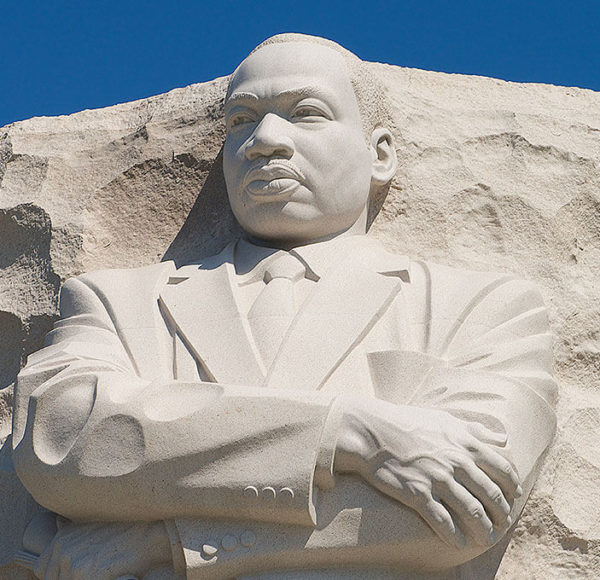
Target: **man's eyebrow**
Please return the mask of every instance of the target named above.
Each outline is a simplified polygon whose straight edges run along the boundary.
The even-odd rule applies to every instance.
[[[304,97],[311,96],[330,101],[334,98],[333,94],[318,86],[305,86],[286,90],[277,93],[276,97]],[[244,101],[252,101],[256,102],[261,99],[255,94],[247,92],[235,92],[230,95],[225,104],[226,109],[232,106],[237,102]]]
[[[235,92],[229,96],[225,104],[226,105],[232,102],[243,100],[251,100],[255,101],[259,100],[256,94],[246,92]]]
[[[305,86],[301,87],[282,91],[276,96],[281,96],[286,97],[288,96],[293,97],[312,96],[325,99],[333,99],[333,94],[325,90],[321,87],[317,86]]]
[[[237,104],[246,102],[250,101],[254,102],[258,102],[259,98],[255,94],[246,92],[236,92],[229,96],[224,105],[224,109],[225,115],[233,107]]]

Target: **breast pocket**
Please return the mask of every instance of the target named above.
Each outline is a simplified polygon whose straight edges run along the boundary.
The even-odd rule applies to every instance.
[[[446,362],[440,359],[417,351],[397,350],[388,350],[366,353],[373,387],[377,398],[398,404],[410,404],[420,387],[431,370],[435,368],[446,367]]]

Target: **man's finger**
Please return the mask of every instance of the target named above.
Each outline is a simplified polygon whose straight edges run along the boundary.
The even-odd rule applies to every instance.
[[[415,509],[434,532],[447,544],[452,548],[461,549],[465,546],[466,542],[463,534],[454,521],[451,515],[445,507],[438,501],[431,496],[430,500]]]
[[[481,502],[488,516],[497,527],[508,527],[511,523],[509,517],[511,506],[506,499],[500,487],[489,478],[489,476],[474,464],[470,464],[455,469],[455,479]]]
[[[445,481],[437,481],[433,491],[439,499],[454,515],[462,524],[464,529],[468,530],[475,541],[481,545],[488,546],[492,545],[496,540],[493,524],[480,501],[464,487],[449,476]]]
[[[481,442],[494,445],[501,447],[505,446],[507,442],[507,435],[504,433],[498,433],[489,429],[480,423],[469,423],[468,428],[470,433]]]
[[[520,484],[520,480],[516,470],[509,461],[493,450],[483,446],[474,456],[475,463],[501,488],[506,498],[517,498],[521,496],[523,492]]]
[[[438,536],[448,545],[456,549],[462,549],[466,542],[463,534],[454,521],[451,515],[446,508],[432,496],[428,485],[422,484],[415,484],[408,486],[399,481],[396,475],[388,469],[383,468],[377,471],[368,483],[386,495],[415,510]]]

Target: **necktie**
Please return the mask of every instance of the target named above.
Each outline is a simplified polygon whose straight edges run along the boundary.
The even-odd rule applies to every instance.
[[[272,262],[266,270],[263,281],[266,284],[251,307],[248,317],[254,338],[264,363],[267,368],[271,365],[287,331],[296,313],[296,306],[294,292],[294,284],[305,276],[305,267],[298,259],[286,252]]]

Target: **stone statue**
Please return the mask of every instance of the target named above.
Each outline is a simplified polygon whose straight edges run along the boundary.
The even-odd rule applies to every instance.
[[[61,295],[61,319],[47,338],[47,346],[31,357],[18,379],[13,432],[14,460],[18,475],[35,499],[52,512],[31,522],[20,559],[40,578],[131,578],[246,579],[337,578],[457,578],[462,568],[501,541],[520,513],[556,427],[553,408],[556,390],[551,374],[551,342],[542,298],[532,284],[504,274],[462,271],[393,255],[364,233],[398,164],[382,96],[355,56],[333,42],[299,35],[280,35],[261,44],[236,68],[225,99],[226,136],[223,163],[230,205],[246,235],[213,257],[178,268],[171,261],[138,269],[93,272],[65,282]]]

